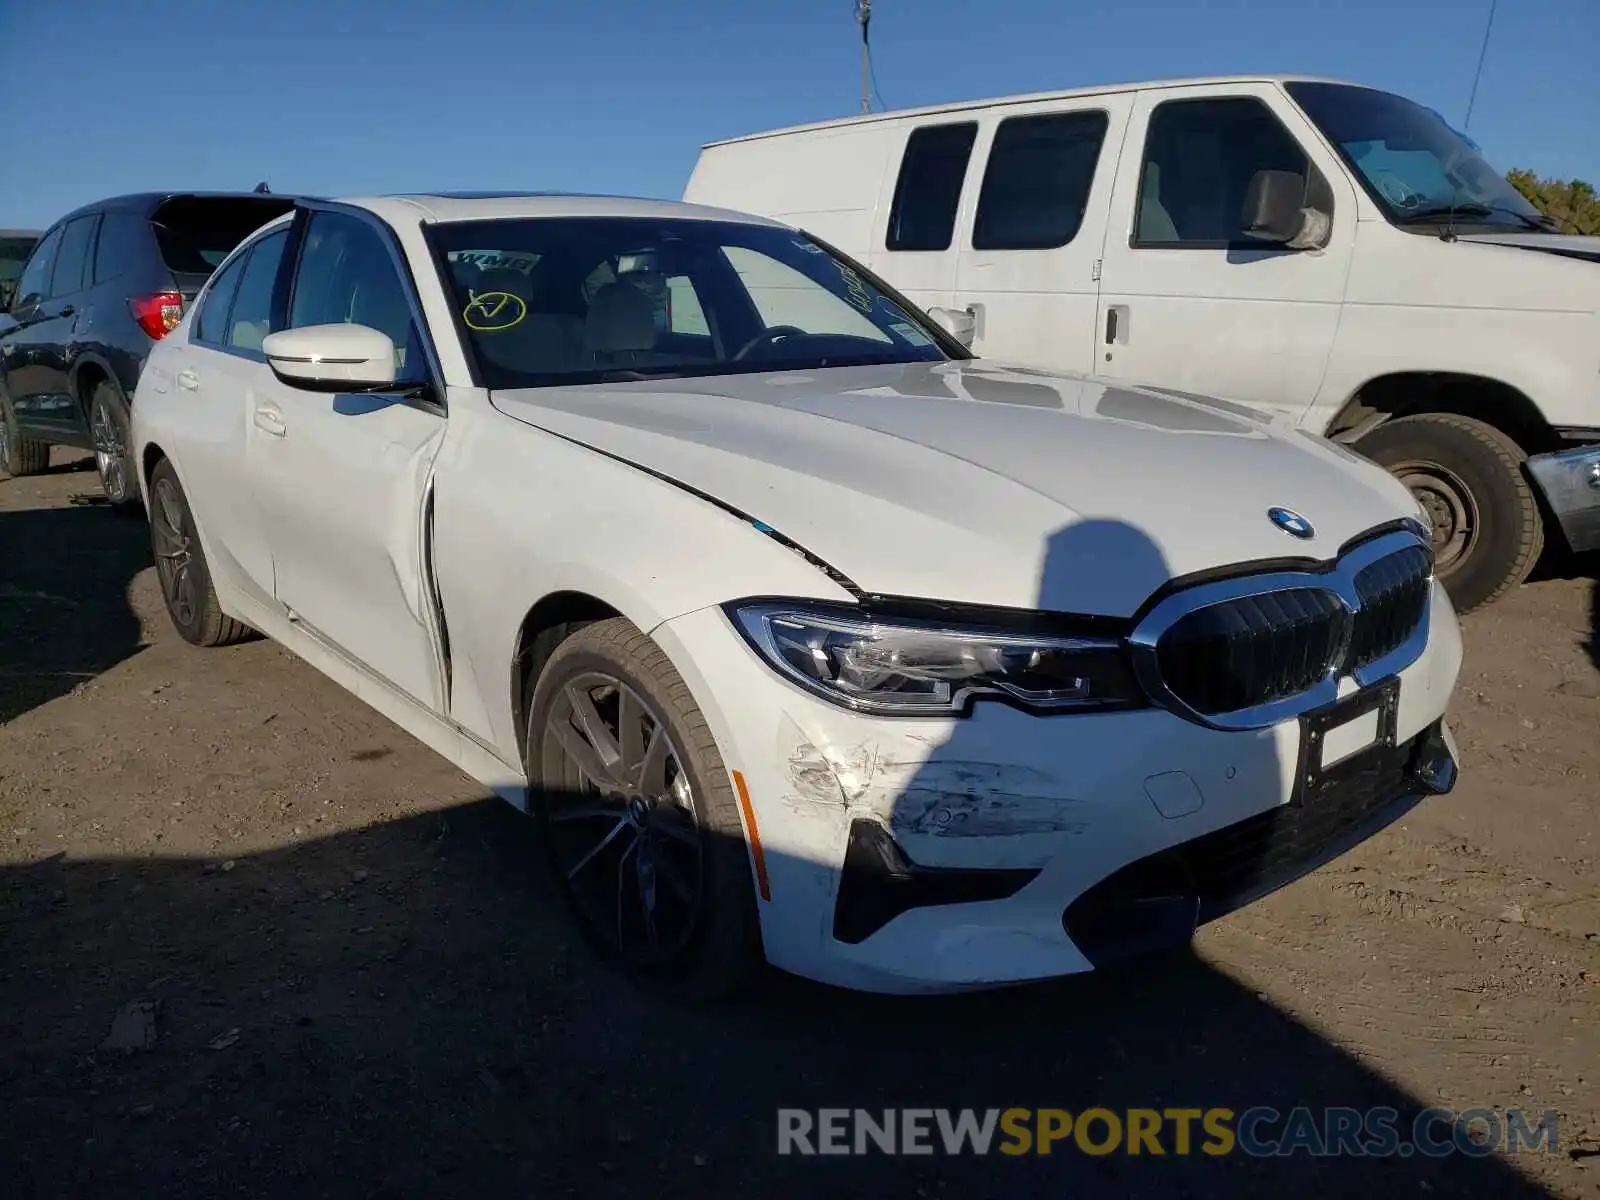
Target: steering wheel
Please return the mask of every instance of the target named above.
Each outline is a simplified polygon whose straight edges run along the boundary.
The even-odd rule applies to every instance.
[[[805,337],[806,331],[792,325],[778,325],[767,328],[743,345],[733,356],[733,361],[742,361],[757,347],[776,343],[784,338],[797,335]]]

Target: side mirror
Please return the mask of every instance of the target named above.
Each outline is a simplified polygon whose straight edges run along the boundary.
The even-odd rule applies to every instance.
[[[16,287],[12,281],[0,281],[0,312],[8,312],[14,299]]]
[[[328,324],[284,330],[265,336],[261,349],[275,375],[286,384],[308,390],[332,392],[381,389],[396,384],[396,348],[390,337],[375,329],[357,324]]]
[[[1255,173],[1248,187],[1241,215],[1241,229],[1246,236],[1260,241],[1280,244],[1292,242],[1301,234],[1305,222],[1306,190],[1304,177],[1294,173],[1272,170],[1263,170]]]
[[[970,348],[976,332],[976,316],[969,310],[954,310],[936,306],[925,310],[931,321],[965,348]]]

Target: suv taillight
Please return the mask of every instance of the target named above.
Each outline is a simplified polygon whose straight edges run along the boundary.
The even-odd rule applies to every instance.
[[[177,292],[165,292],[129,298],[129,305],[138,324],[152,339],[159,340],[178,325],[183,315],[183,297]]]

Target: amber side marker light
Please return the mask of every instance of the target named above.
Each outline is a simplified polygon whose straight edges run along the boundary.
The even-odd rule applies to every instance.
[[[741,772],[733,770],[731,774],[735,785],[748,834],[761,899],[768,902],[771,898],[771,891],[758,829],[745,780]]]

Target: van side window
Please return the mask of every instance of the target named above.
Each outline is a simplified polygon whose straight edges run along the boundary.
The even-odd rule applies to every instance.
[[[963,183],[976,133],[976,123],[918,127],[909,137],[899,173],[888,225],[886,246],[891,251],[938,251],[950,248]]]
[[[973,249],[1047,249],[1063,247],[1077,236],[1109,120],[1103,111],[1090,111],[1014,117],[1003,121],[996,130],[982,185],[972,237]]]
[[[1155,108],[1149,121],[1133,242],[1134,247],[1221,248],[1237,245],[1263,248],[1243,234],[1242,209],[1251,180],[1258,171],[1275,170],[1307,175],[1310,163],[1298,144],[1265,105],[1255,98],[1239,98],[1169,101]]]

